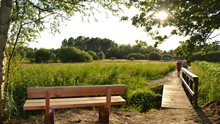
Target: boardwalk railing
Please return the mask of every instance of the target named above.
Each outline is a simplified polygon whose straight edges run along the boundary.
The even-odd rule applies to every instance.
[[[182,85],[186,94],[194,108],[197,108],[198,106],[198,102],[197,104],[198,100],[198,76],[197,76],[186,69],[184,68],[180,69],[182,70],[182,76],[180,78],[182,82]]]

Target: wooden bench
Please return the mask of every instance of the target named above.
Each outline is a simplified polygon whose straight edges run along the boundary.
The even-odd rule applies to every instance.
[[[27,98],[32,98],[28,100],[27,99],[23,107],[24,110],[44,110],[45,112],[44,116],[45,118],[45,123],[48,124],[53,124],[54,122],[54,113],[55,109],[69,108],[90,107],[98,107],[99,109],[99,123],[104,124],[108,124],[109,122],[109,118],[110,110],[112,105],[123,105],[127,102],[118,94],[123,94],[125,91],[125,85],[95,85],[91,86],[66,86],[44,87],[28,87],[27,90]]]

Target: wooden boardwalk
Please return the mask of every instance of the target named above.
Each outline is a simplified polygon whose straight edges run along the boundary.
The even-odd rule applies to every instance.
[[[177,78],[173,78],[173,80],[169,83],[170,84],[164,85],[163,90],[162,101],[161,108],[192,108],[192,106],[189,101],[183,89],[180,81],[179,78],[175,77]]]

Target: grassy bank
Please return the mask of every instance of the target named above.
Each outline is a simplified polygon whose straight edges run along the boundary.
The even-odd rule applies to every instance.
[[[210,102],[213,101],[220,99],[220,64],[218,63],[212,63],[201,61],[202,62],[197,61],[192,63],[192,69],[193,73],[195,73],[199,78],[199,104],[200,106]]]
[[[151,89],[159,85],[157,84],[148,83],[152,80],[160,78],[166,75],[171,71],[175,69],[175,64],[167,62],[158,62],[136,61],[96,61],[98,62],[86,63],[62,64],[59,63],[55,64],[24,64],[19,67],[13,72],[11,77],[10,82],[13,82],[12,88],[12,94],[16,104],[15,105],[18,111],[16,112],[19,114],[23,113],[22,107],[24,102],[26,98],[26,88],[29,86],[70,86],[87,85],[110,84],[126,84],[126,93],[123,97],[127,100],[127,104],[129,108],[134,108],[139,111],[146,111],[150,109],[158,106],[158,99],[162,96]]]

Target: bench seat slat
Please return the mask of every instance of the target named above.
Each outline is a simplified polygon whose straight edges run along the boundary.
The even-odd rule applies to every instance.
[[[108,89],[111,88],[111,94],[116,95],[120,94],[124,94],[125,89],[125,85],[123,84],[115,84],[113,85],[104,85],[86,86],[65,86],[47,87],[28,87],[27,90],[27,97],[30,98],[45,98],[46,91],[47,92],[49,92],[50,98],[62,97],[66,97],[83,96],[93,96],[102,95],[106,95]]]
[[[66,98],[50,99],[50,108],[56,109],[65,108],[72,108],[83,107],[87,107],[104,106],[106,103],[106,97],[86,97],[82,98]],[[26,100],[26,101],[23,108],[25,110],[41,110],[45,109],[45,99],[35,99],[31,100]],[[127,102],[120,96],[111,96],[111,105],[123,105]]]

